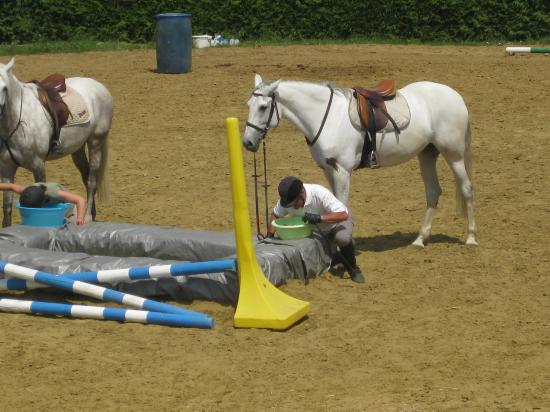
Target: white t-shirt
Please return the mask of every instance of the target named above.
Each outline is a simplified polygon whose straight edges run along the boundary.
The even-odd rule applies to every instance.
[[[278,217],[283,217],[288,215],[295,216],[302,216],[307,212],[322,215],[334,212],[348,212],[347,207],[340,201],[326,188],[317,184],[303,184],[306,194],[306,200],[303,208],[295,209],[292,207],[286,208],[282,207],[279,199],[272,212]]]

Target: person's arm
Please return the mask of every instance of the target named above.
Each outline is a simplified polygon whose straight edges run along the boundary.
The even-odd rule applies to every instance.
[[[273,221],[282,217],[286,215],[287,211],[281,206],[280,201],[281,200],[278,200],[272,211],[268,224],[268,228],[267,230],[266,237],[274,237],[276,231],[272,224]]]
[[[327,189],[321,186],[316,186],[316,194],[323,205],[323,207],[326,212],[322,214],[310,213],[305,213],[303,220],[309,223],[315,224],[320,223],[333,224],[345,221],[349,215],[346,206],[341,202]]]
[[[332,224],[337,223],[344,221],[348,218],[348,214],[345,210],[340,212],[332,212],[321,215],[321,222],[324,223]]]
[[[266,236],[271,238],[274,237],[275,233],[276,230],[273,228],[272,223],[275,220],[279,217],[272,212],[269,220],[267,233]]]
[[[76,221],[77,225],[82,225],[88,223],[85,219],[86,203],[84,198],[76,194],[67,191],[59,190],[58,195],[59,198],[68,202],[75,204],[77,216]]]
[[[0,190],[4,191],[5,190],[9,190],[19,194],[23,193],[22,192],[27,186],[17,184],[13,183],[0,183]]]
[[[316,213],[306,212],[302,218],[303,221],[312,224],[317,224],[321,223],[332,224],[338,223],[344,221],[348,218],[348,213],[345,211],[338,212],[328,212],[322,215]]]

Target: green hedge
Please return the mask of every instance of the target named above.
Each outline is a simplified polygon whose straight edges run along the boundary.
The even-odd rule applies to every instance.
[[[389,0],[385,2],[369,0],[215,0],[0,0],[0,43],[6,44],[90,38],[100,40],[114,40],[138,43],[154,41],[155,14],[166,12],[179,12],[192,13],[193,33],[220,33],[245,39],[344,39],[350,36],[372,38],[403,39],[429,41],[453,41],[518,40],[548,38],[550,34],[550,0]]]

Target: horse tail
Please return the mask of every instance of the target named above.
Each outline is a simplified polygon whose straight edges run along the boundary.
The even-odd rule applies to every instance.
[[[109,190],[108,167],[108,140],[106,135],[102,142],[101,149],[101,159],[98,172],[97,182],[98,182],[97,193],[98,201],[105,202],[109,201]]]
[[[466,172],[470,181],[472,180],[472,163],[471,140],[471,129],[469,121],[465,135],[464,163]],[[466,217],[466,200],[464,196],[457,178],[456,183],[456,212],[459,216]]]

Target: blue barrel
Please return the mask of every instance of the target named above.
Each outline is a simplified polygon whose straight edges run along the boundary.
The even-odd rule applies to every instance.
[[[162,73],[183,73],[191,71],[192,51],[192,41],[191,14],[179,13],[164,13],[155,16],[157,20],[156,31],[156,44],[157,72]]]

